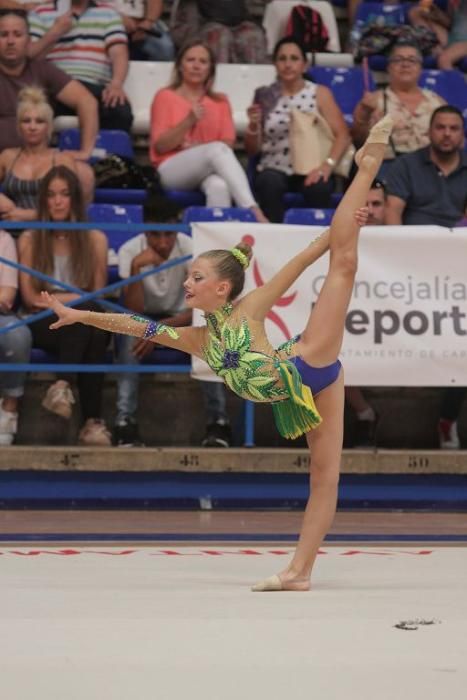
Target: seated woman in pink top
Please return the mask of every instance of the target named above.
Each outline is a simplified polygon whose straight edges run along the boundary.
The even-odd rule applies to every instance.
[[[150,155],[152,164],[157,167],[163,187],[170,189],[200,189],[205,193],[207,206],[229,207],[234,202],[237,206],[250,208],[258,221],[263,222],[267,220],[255,201],[245,173],[232,150],[235,134],[230,105],[226,96],[212,91],[215,74],[215,58],[208,46],[196,39],[182,48],[175,61],[175,76],[171,85],[155,94],[151,109]]]

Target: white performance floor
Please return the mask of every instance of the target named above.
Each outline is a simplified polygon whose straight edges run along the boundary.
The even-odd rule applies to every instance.
[[[63,549],[31,546],[26,548],[0,547],[0,696],[6,700],[279,700],[459,700],[467,696],[467,551],[465,547],[326,547],[318,558],[310,593],[250,593],[249,585],[281,569],[291,552],[289,548],[190,547],[156,548],[67,547]],[[420,620],[437,622],[414,629],[396,629],[398,622]]]

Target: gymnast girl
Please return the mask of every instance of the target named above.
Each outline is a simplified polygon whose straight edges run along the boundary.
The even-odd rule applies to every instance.
[[[231,304],[242,291],[245,270],[252,250],[243,242],[231,250],[213,250],[202,253],[193,261],[184,285],[187,307],[203,310],[206,320],[206,326],[174,328],[133,315],[95,312],[67,307],[45,291],[44,299],[59,319],[49,326],[53,329],[78,322],[106,330],[145,338],[166,346],[179,349],[204,359],[235,393],[245,399],[271,403],[277,428],[284,437],[293,438],[305,433],[310,452],[310,475],[311,491],[305,511],[298,542],[291,560],[284,570],[254,585],[252,591],[309,591],[311,573],[319,548],[332,523],[336,508],[343,433],[344,381],[342,366],[338,358],[343,339],[345,319],[356,274],[358,234],[365,217],[364,209],[371,184],[379,169],[392,128],[392,119],[387,115],[371,129],[365,144],[356,155],[358,171],[336,210],[330,228],[294,257],[263,286],[248,293],[236,304]],[[283,295],[305,269],[330,249],[329,269],[321,291],[302,333],[275,349],[269,344],[264,327],[265,317],[277,299]]]

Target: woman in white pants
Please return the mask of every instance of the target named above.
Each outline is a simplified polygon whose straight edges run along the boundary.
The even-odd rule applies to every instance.
[[[205,193],[207,206],[229,207],[233,202],[240,207],[250,208],[259,222],[268,221],[257,204],[251,191],[245,172],[231,149],[235,140],[235,132],[230,105],[226,96],[212,91],[215,74],[215,60],[210,48],[198,40],[190,43],[181,49],[175,61],[175,75],[172,84],[156,93],[151,109],[150,159],[152,163],[158,170],[163,187],[167,189],[200,189]]]

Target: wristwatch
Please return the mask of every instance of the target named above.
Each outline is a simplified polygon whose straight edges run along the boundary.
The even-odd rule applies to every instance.
[[[336,162],[333,158],[329,157],[324,161],[331,167],[332,170],[335,167],[336,163]]]

